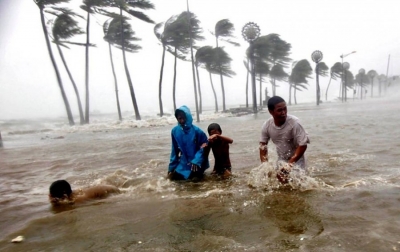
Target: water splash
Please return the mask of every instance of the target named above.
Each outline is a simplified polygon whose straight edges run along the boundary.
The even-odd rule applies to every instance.
[[[274,162],[266,162],[251,170],[248,180],[248,186],[252,188],[256,188],[265,190],[269,191],[281,189],[290,189],[304,191],[323,188],[325,184],[309,176],[305,170],[300,168],[301,167],[294,166],[291,168],[291,172],[287,175],[288,183],[286,184],[281,183],[278,179],[277,176],[280,171],[281,170],[277,168],[288,167],[287,163],[283,163],[279,162],[277,166]]]

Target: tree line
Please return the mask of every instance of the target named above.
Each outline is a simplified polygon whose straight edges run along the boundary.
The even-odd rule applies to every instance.
[[[236,74],[231,67],[232,59],[220,43],[225,43],[235,46],[240,46],[233,36],[235,28],[232,22],[228,19],[223,19],[217,22],[214,29],[211,33],[215,38],[215,46],[207,45],[199,47],[198,43],[204,39],[203,30],[196,15],[188,10],[176,15],[171,16],[168,20],[157,24],[142,11],[156,8],[149,0],[83,0],[80,9],[84,11],[85,17],[64,6],[71,0],[33,0],[39,9],[42,27],[50,59],[55,72],[57,81],[66,110],[70,126],[75,124],[67,96],[65,92],[62,79],[52,49],[51,42],[55,44],[64,67],[72,84],[75,93],[79,111],[80,124],[89,124],[89,103],[90,99],[89,88],[89,56],[90,48],[94,46],[90,39],[90,21],[92,15],[102,15],[108,18],[103,25],[104,39],[108,44],[109,54],[114,81],[116,102],[119,120],[122,120],[118,91],[118,83],[114,65],[112,48],[116,48],[122,51],[124,67],[136,120],[141,120],[140,114],[126,56],[126,52],[134,53],[140,50],[141,46],[135,43],[141,39],[136,37],[130,21],[134,18],[154,25],[154,33],[163,49],[161,57],[161,65],[158,89],[159,115],[163,116],[162,88],[165,59],[166,52],[174,56],[173,88],[172,92],[174,111],[176,107],[176,80],[178,60],[185,61],[193,61],[195,74],[196,113],[201,115],[203,105],[201,87],[202,81],[199,74],[200,69],[206,70],[209,75],[209,81],[213,92],[215,111],[219,112],[219,107],[213,79],[213,75],[217,75],[221,86],[222,100],[222,111],[226,111],[224,79],[232,77]],[[257,38],[248,46],[243,63],[247,70],[246,83],[246,108],[248,105],[249,75],[254,76],[259,84],[259,105],[263,107],[262,92],[262,84],[269,78],[272,89],[272,95],[276,95],[276,88],[279,87],[278,82],[286,82],[289,86],[289,105],[292,105],[292,96],[296,105],[296,91],[307,90],[313,70],[309,61],[305,59],[294,61],[289,57],[291,53],[291,44],[281,39],[279,34],[268,34]],[[317,76],[331,76],[325,95],[326,101],[331,80],[342,79],[339,97],[347,100],[347,90],[359,88],[361,93],[371,83],[371,97],[375,78],[379,83],[379,96],[381,92],[381,85],[386,82],[386,75],[378,75],[374,69],[366,73],[360,70],[356,76],[343,67],[343,63],[337,62],[330,68],[323,62],[318,62],[315,69]],[[63,49],[74,45],[85,47],[85,110],[83,108],[79,91],[63,54]],[[86,33],[86,43],[73,42],[72,37]],[[45,14],[51,15],[51,28],[46,27]],[[79,25],[78,19],[86,20],[86,30],[82,29]],[[189,52],[193,47],[196,51],[193,59],[188,58]],[[320,89],[317,81],[317,105],[320,100]],[[253,87],[252,94],[256,98],[256,91]],[[252,58],[253,66],[249,65]]]

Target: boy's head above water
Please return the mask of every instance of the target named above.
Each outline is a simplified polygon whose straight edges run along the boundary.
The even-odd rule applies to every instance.
[[[50,195],[49,196],[53,198],[59,198],[70,197],[72,193],[72,190],[70,184],[65,180],[58,180],[54,182],[53,182],[50,187],[49,190]]]
[[[215,123],[213,123],[209,125],[207,130],[209,135],[218,134],[222,134],[222,130],[219,124]]]

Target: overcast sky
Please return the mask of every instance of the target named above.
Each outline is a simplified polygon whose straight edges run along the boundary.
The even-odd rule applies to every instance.
[[[241,29],[248,22],[256,22],[261,29],[261,35],[276,33],[293,46],[290,57],[294,60],[308,59],[314,68],[310,55],[315,50],[321,50],[324,55],[323,61],[330,67],[336,62],[341,61],[339,56],[354,51],[358,51],[344,59],[350,63],[350,69],[355,75],[361,67],[367,71],[374,69],[380,74],[386,74],[388,59],[390,54],[389,75],[400,75],[400,0],[249,0],[243,1],[229,0],[189,0],[190,10],[195,13],[200,21],[207,39],[198,44],[215,46],[215,41],[208,31],[213,30],[216,22],[226,18],[235,24],[237,41],[242,44],[240,48],[222,44],[233,59],[232,69],[238,74],[232,78],[225,78],[226,103],[228,107],[245,103],[246,70],[243,65],[244,55],[248,45],[241,36]],[[40,20],[39,10],[33,1],[21,0],[0,0],[0,120],[8,119],[63,116],[67,117],[53,69],[48,55]],[[153,33],[153,25],[132,19],[131,23],[137,36],[142,39],[139,43],[143,49],[137,53],[128,55],[128,63],[141,114],[154,114],[158,112],[158,84],[161,62],[162,49]],[[91,42],[97,46],[90,49],[90,111],[117,113],[114,88],[107,43],[103,40],[102,27],[105,18],[101,16],[91,16]],[[187,104],[194,109],[194,97],[192,75],[190,63],[179,61],[177,77],[177,106]],[[85,60],[85,51],[83,47],[73,47],[64,50],[67,62],[78,86],[83,105],[85,94],[84,72]],[[170,17],[186,10],[186,0],[152,0],[157,9],[145,12],[157,23],[165,21]],[[134,111],[123,68],[121,50],[113,49],[117,71],[121,106],[123,111]],[[166,113],[172,111],[173,56],[166,55],[163,86],[163,100]],[[74,115],[78,115],[76,98],[69,80],[59,58],[57,50],[53,46],[53,51],[63,78],[63,83]],[[200,75],[202,87],[204,104],[212,107],[214,103],[208,74],[203,70]],[[310,102],[315,100],[315,79],[309,79],[309,90],[298,94],[298,102]],[[217,91],[219,104],[223,106],[219,78],[214,75],[213,80]],[[287,84],[281,82],[276,94],[288,99]],[[330,98],[337,96],[339,83],[332,81]],[[72,0],[69,6],[83,15],[84,13],[77,7],[82,1]],[[324,95],[329,78],[320,78],[321,89]],[[85,42],[85,37],[80,35],[74,41]],[[271,90],[269,82],[263,85]],[[82,29],[86,21],[82,20]],[[48,21],[53,16],[47,15]]]

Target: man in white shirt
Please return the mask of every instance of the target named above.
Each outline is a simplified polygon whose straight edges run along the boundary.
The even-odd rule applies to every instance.
[[[278,161],[287,161],[290,167],[294,164],[304,169],[305,169],[305,159],[304,154],[307,148],[307,144],[310,143],[307,132],[305,131],[297,117],[287,114],[286,102],[280,96],[273,96],[268,101],[268,109],[272,117],[265,122],[262,127],[260,142],[260,159],[262,163],[268,161],[268,152],[267,145],[270,139],[276,146],[278,157]],[[290,171],[286,168],[282,168],[280,173],[278,173],[278,179],[281,180],[279,176],[287,175]],[[284,178],[282,182],[287,182]]]

